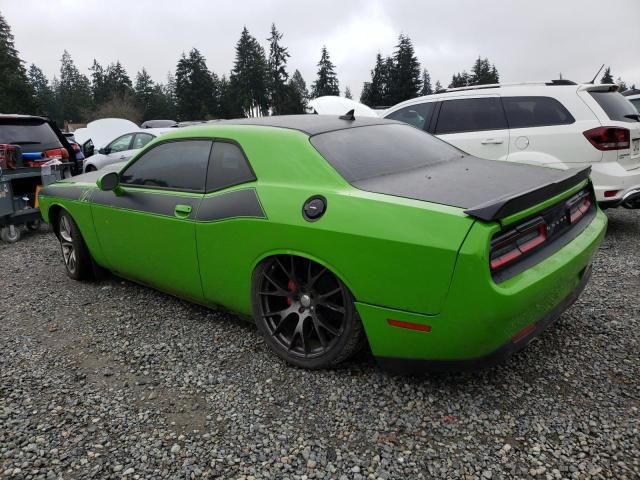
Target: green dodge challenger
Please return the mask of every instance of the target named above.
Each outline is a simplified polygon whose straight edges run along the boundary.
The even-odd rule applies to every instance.
[[[592,258],[605,233],[607,219],[595,204],[588,170],[559,170],[479,159],[411,126],[386,119],[301,115],[225,121],[175,131],[155,139],[119,171],[88,173],[45,187],[39,197],[42,214],[57,233],[68,275],[77,280],[89,279],[101,268],[132,280],[207,306],[219,306],[253,318],[270,348],[289,363],[306,368],[330,367],[346,359],[367,343],[380,364],[390,369],[462,369],[490,364],[523,347],[574,302],[589,279]]]

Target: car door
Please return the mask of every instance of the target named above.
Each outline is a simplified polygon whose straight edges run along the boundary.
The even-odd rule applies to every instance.
[[[464,151],[478,157],[496,160],[506,160],[509,152],[509,130],[499,96],[483,96],[481,97],[449,99],[442,101],[438,111],[434,134]]]
[[[128,160],[134,152],[131,151],[131,146],[134,136],[133,132],[121,136],[112,141],[103,151],[104,158],[101,161],[101,168],[107,165]]]
[[[255,175],[245,154],[239,144],[229,141],[216,140],[211,155],[207,177],[206,193],[199,209],[196,227],[196,236],[205,302],[209,304],[219,304],[236,311],[242,311],[245,307],[250,290],[251,271],[261,240],[257,223],[267,220],[259,199]]]
[[[195,232],[196,215],[204,193],[207,165],[213,141],[197,139],[161,142],[145,151],[120,173],[121,193],[98,191],[93,194],[93,216],[96,233],[109,267],[117,274],[177,295],[199,301],[203,300],[196,247]]]

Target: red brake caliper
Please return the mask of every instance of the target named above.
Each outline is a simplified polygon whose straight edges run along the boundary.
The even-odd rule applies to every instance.
[[[288,291],[294,292],[295,290],[295,283],[291,280],[290,279],[286,287],[290,290]],[[291,298],[287,298],[287,303],[289,306],[292,305],[292,300]]]

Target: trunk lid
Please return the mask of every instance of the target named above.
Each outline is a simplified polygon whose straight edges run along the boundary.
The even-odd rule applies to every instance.
[[[416,169],[353,182],[353,186],[362,190],[463,208],[468,215],[484,221],[493,221],[505,218],[519,212],[532,208],[550,198],[572,188],[589,177],[590,168],[561,170],[507,162],[482,159],[470,156],[465,157]]]

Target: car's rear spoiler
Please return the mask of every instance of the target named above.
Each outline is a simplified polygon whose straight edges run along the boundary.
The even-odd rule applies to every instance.
[[[475,218],[486,221],[495,221],[509,216],[534,206],[577,185],[589,177],[591,167],[586,167],[581,169],[576,168],[559,171],[558,180],[552,183],[548,183],[521,193],[503,196],[498,198],[464,210],[465,213]]]

